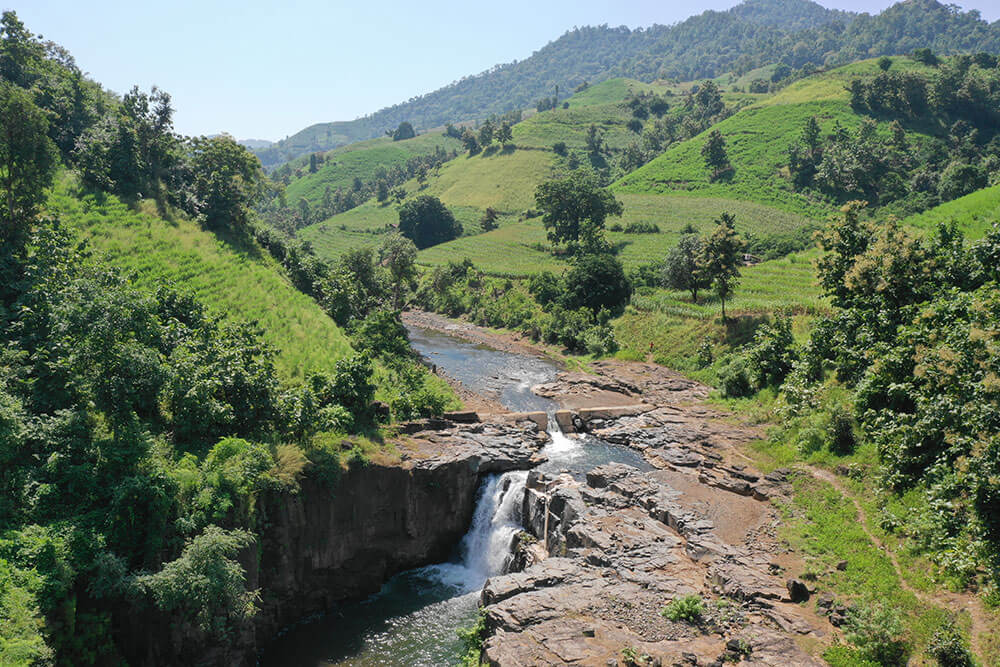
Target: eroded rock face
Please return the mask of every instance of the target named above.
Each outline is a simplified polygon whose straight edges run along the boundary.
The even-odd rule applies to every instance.
[[[489,665],[595,665],[622,664],[622,649],[630,648],[652,660],[649,664],[713,664],[722,659],[754,665],[821,665],[797,647],[795,636],[822,632],[802,608],[792,603],[786,581],[772,572],[771,564],[778,546],[757,536],[776,519],[768,504],[727,488],[734,479],[753,485],[764,479],[747,469],[724,465],[700,451],[708,440],[684,444],[683,452],[700,457],[695,466],[686,459],[664,464],[664,470],[645,472],[623,464],[607,464],[588,472],[585,484],[566,475],[548,476],[530,472],[522,512],[526,528],[550,556],[518,573],[491,578],[481,594],[489,635],[482,654]],[[660,613],[671,599],[695,593],[705,599],[705,610],[699,623],[668,620]],[[721,530],[709,516],[713,506],[728,505],[737,516],[724,520],[739,523],[742,531]],[[728,484],[704,484],[700,469],[709,462],[713,477]],[[766,491],[773,494],[785,490],[781,480],[772,480]],[[702,494],[677,490],[685,480]],[[664,441],[649,442],[652,452],[668,448]],[[618,423],[616,433],[629,433],[629,425]],[[647,421],[642,429],[657,428]],[[658,425],[669,433],[668,422]]]
[[[127,642],[122,648],[131,665],[210,664],[251,665],[280,629],[314,613],[327,611],[337,601],[365,596],[377,591],[388,578],[403,570],[445,560],[468,528],[474,509],[478,485],[483,474],[534,467],[549,436],[533,422],[458,424],[444,419],[410,425],[396,444],[400,462],[357,466],[343,472],[333,485],[305,476],[299,494],[275,494],[261,499],[258,512],[260,543],[249,548],[240,559],[247,572],[247,589],[259,589],[262,599],[252,625],[244,626],[237,649],[223,650],[170,634],[171,619],[123,615]]]

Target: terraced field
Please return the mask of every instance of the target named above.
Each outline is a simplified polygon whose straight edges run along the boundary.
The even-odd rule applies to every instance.
[[[111,195],[98,202],[91,194],[79,199],[72,194],[74,186],[65,179],[56,188],[49,201],[49,209],[77,230],[96,252],[105,256],[140,286],[153,289],[168,283],[195,293],[214,314],[235,321],[255,321],[262,329],[265,340],[277,350],[276,366],[284,379],[293,381],[301,379],[311,371],[330,369],[336,360],[352,352],[348,338],[311,298],[301,293],[285,278],[279,265],[255,244],[231,243],[203,230],[195,223],[179,217],[170,222],[148,212],[136,212]]]

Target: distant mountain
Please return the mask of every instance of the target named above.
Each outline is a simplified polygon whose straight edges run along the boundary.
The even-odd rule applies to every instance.
[[[242,139],[237,142],[251,150],[257,150],[266,148],[273,145],[275,143],[269,140],[251,139]]]
[[[595,83],[618,75],[648,81],[664,78],[687,80],[711,77],[730,71],[743,72],[766,63],[782,62],[797,68],[807,65],[830,66],[879,55],[901,55],[925,46],[943,54],[970,51],[1000,52],[1000,21],[990,24],[982,20],[977,12],[965,12],[932,0],[905,0],[874,16],[827,9],[809,0],[748,0],[727,11],[708,11],[671,26],[655,25],[645,29],[611,28],[606,25],[573,29],[522,61],[497,66],[478,75],[467,77],[436,91],[381,110],[357,120],[316,124],[268,147],[254,150],[266,166],[273,166],[303,154],[374,137],[406,120],[421,129],[532,106],[540,97],[556,93],[564,99],[583,81]]]

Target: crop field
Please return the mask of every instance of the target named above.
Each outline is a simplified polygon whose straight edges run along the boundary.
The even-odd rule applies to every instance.
[[[770,233],[789,232],[814,222],[808,218],[750,202],[708,198],[700,199],[676,196],[619,194],[625,209],[623,217],[608,219],[607,225],[641,222],[657,224],[662,232],[655,234],[638,234],[619,232],[607,232],[608,241],[619,248],[619,257],[627,267],[662,261],[667,251],[677,243],[683,229],[690,223],[699,235],[709,232],[722,212],[734,213],[738,232],[761,236]],[[553,256],[540,217],[525,221],[504,224],[498,229],[484,234],[468,236],[421,251],[417,260],[423,265],[436,265],[468,258],[487,274],[521,278],[546,270],[557,272],[566,267],[566,261]]]
[[[816,115],[823,132],[829,133],[837,122],[847,129],[857,128],[862,118],[850,108],[846,85],[853,78],[878,71],[874,61],[864,61],[797,82],[773,96],[767,97],[714,126],[726,140],[728,156],[735,170],[732,180],[712,182],[701,153],[709,132],[672,147],[656,159],[621,179],[613,186],[616,191],[640,193],[672,193],[703,197],[712,196],[754,201],[819,219],[827,218],[836,208],[828,202],[796,192],[781,172],[787,164],[787,148],[798,139],[808,118]],[[902,67],[911,60],[900,58],[894,67]],[[922,136],[911,132],[910,137],[918,143],[923,140]],[[888,132],[884,123],[881,131]]]
[[[168,284],[195,293],[213,313],[233,321],[256,321],[263,331],[264,339],[278,351],[274,363],[285,380],[300,380],[311,371],[330,369],[336,360],[352,352],[348,338],[311,298],[301,293],[285,278],[279,265],[256,245],[229,243],[188,220],[180,218],[171,221],[133,210],[111,195],[99,202],[91,195],[76,199],[66,183],[57,187],[49,202],[50,210],[78,230],[94,251],[104,256],[142,287],[152,289]]]

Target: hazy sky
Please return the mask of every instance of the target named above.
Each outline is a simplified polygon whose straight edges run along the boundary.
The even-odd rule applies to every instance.
[[[82,69],[105,86],[121,94],[136,84],[145,89],[155,84],[173,95],[176,129],[185,134],[211,134],[225,130],[240,138],[279,139],[317,121],[347,120],[436,89],[466,75],[478,73],[496,64],[522,59],[574,26],[604,24],[634,27],[673,23],[705,10],[731,8],[737,0],[703,0],[697,3],[672,0],[512,0],[494,3],[450,2],[446,0],[387,2],[380,0],[287,0],[264,3],[251,0],[169,0],[165,2],[126,0],[16,0],[0,0],[0,7],[15,10],[29,29],[68,48]],[[825,6],[874,13],[893,3],[889,0],[819,0]],[[996,0],[959,0],[958,5],[979,10],[988,21],[1000,20],[1000,3]]]

